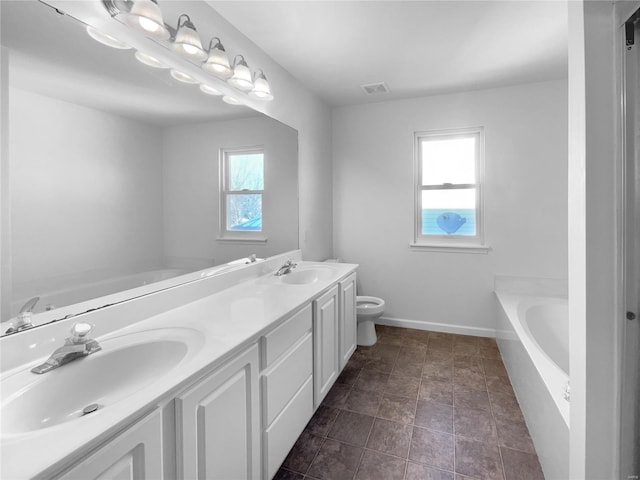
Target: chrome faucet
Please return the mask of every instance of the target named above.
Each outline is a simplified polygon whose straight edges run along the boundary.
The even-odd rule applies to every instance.
[[[29,329],[35,327],[32,323],[32,312],[36,305],[40,299],[40,297],[33,297],[26,302],[21,308],[16,318],[16,325],[11,327],[6,330],[5,334],[9,334]]]
[[[276,276],[280,276],[285,275],[291,272],[292,269],[296,268],[297,264],[292,262],[290,259],[286,261],[284,265],[279,268],[275,273],[274,275]]]
[[[57,368],[69,362],[89,355],[101,350],[102,348],[97,341],[87,337],[89,333],[93,330],[94,326],[88,323],[79,322],[73,325],[71,332],[72,336],[65,339],[64,345],[54,351],[46,362],[31,369],[32,373],[42,374]]]

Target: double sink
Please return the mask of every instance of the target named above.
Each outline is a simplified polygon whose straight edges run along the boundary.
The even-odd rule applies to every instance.
[[[32,364],[17,369],[3,378],[0,385],[4,397],[1,404],[2,432],[3,439],[67,425],[89,416],[95,417],[110,409],[117,408],[119,403],[139,391],[169,376],[192,358],[199,353],[205,343],[203,334],[194,328],[168,327],[144,330],[118,336],[117,332],[105,339],[100,339],[101,351],[73,361],[41,375],[34,374],[31,370]],[[286,274],[278,276],[271,274],[265,275],[259,280],[262,284],[277,285],[309,285],[335,276],[335,269],[316,264],[300,264]]]

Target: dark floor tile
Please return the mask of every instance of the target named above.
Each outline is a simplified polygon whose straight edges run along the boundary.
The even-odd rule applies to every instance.
[[[480,389],[486,389],[485,377],[483,372],[467,368],[454,368],[454,373],[453,380],[455,384],[466,385],[470,387],[474,387]]]
[[[442,382],[423,378],[421,384],[418,396],[419,400],[428,400],[451,405],[453,404],[453,384],[449,382]]]
[[[388,393],[400,396],[404,396],[409,398],[416,399],[417,398],[420,385],[420,379],[418,378],[402,375],[398,375],[390,374],[387,384],[385,388],[385,393]]]
[[[273,478],[273,480],[302,480],[304,479],[304,475],[297,473],[284,469],[280,469]]]
[[[454,368],[463,368],[467,369],[472,370],[479,373],[484,373],[482,362],[482,357],[469,355],[462,355],[454,354]]]
[[[508,377],[508,374],[503,362],[499,359],[490,359],[481,357],[484,369],[485,375],[489,376],[504,377]]]
[[[354,386],[363,390],[382,392],[386,385],[389,375],[390,374],[364,368],[355,383]]]
[[[487,375],[486,378],[487,389],[491,392],[507,393],[508,394],[514,395],[513,389],[508,377],[504,376],[497,376]]]
[[[454,410],[454,427],[455,435],[489,443],[497,444],[497,435],[495,422],[491,413],[487,411],[456,407]]]
[[[482,348],[497,348],[497,342],[495,338],[489,337],[477,337],[478,339],[478,345]]]
[[[322,403],[327,406],[338,408],[343,408],[351,390],[351,386],[340,384],[334,384],[334,385],[327,394],[324,399]]]
[[[355,480],[378,480],[382,479],[389,480],[403,480],[406,467],[406,462],[405,460],[369,450],[365,450],[364,454],[356,475]]]
[[[522,452],[505,448],[500,448],[504,465],[506,480],[544,480],[544,476],[540,465],[537,456],[534,454]]]
[[[462,438],[456,436],[455,445],[455,472],[482,480],[504,480],[501,457],[500,452],[497,445],[492,445]]]
[[[445,404],[421,400],[418,401],[414,423],[419,426],[449,433],[453,433],[453,407]]]
[[[377,415],[377,417],[402,423],[409,424],[413,423],[415,414],[416,402],[417,400],[390,394],[385,394],[382,399]]]
[[[493,359],[501,359],[501,356],[499,350],[497,346],[486,346],[480,345],[478,351],[478,352],[481,357]]]
[[[410,448],[409,459],[415,462],[442,469],[453,471],[454,461],[454,437],[449,434],[426,429],[419,427],[414,427]]]
[[[427,350],[425,357],[425,364],[435,364],[453,366],[453,352],[443,351],[433,351]]]
[[[410,462],[408,462],[405,480],[454,480],[454,473],[449,472]]]
[[[307,473],[309,476],[323,480],[352,480],[363,452],[362,448],[327,439],[322,446]]]
[[[376,358],[384,359],[388,359],[395,360],[400,352],[400,345],[376,344],[373,349],[373,353]]]
[[[454,406],[459,407],[470,408],[482,410],[491,411],[490,403],[488,394],[486,390],[475,388],[465,385],[458,385],[460,384],[454,386]]]
[[[417,378],[421,378],[423,365],[423,361],[414,361],[413,357],[399,357],[397,360],[391,373],[395,375],[400,375],[409,376]]]
[[[282,465],[286,469],[304,474],[308,469],[317,453],[323,444],[324,438],[311,434],[307,432],[303,432],[297,440]]]
[[[385,344],[397,346],[402,346],[404,343],[404,337],[397,335],[391,335],[383,333],[384,334],[378,335],[377,340],[379,344]]]
[[[312,434],[320,436],[326,436],[333,424],[340,411],[336,408],[324,405],[320,405],[307,425],[305,430]]]
[[[437,351],[452,352],[453,346],[452,339],[446,338],[433,338],[433,337],[429,339],[428,346],[428,351]]]
[[[336,383],[344,384],[348,385],[353,386],[360,373],[362,369],[358,367],[351,365],[348,362],[336,381]]]
[[[412,430],[412,426],[377,418],[376,418],[367,443],[366,447],[378,451],[403,458],[407,458],[410,442]]]
[[[523,421],[514,420],[500,415],[494,415],[497,430],[498,442],[500,446],[506,447],[528,453],[536,454],[535,449],[526,425]]]
[[[424,363],[425,358],[427,350],[427,346],[421,344],[419,345],[404,345],[400,348],[398,359],[403,358],[407,359],[411,362]]]
[[[365,445],[374,420],[374,416],[365,415],[353,412],[341,410],[332,428],[327,436],[333,439],[358,446],[363,446]]]
[[[425,362],[422,371],[422,377],[430,380],[447,381],[452,381],[453,375],[453,368],[451,365],[432,363]]]
[[[360,389],[353,387],[345,403],[344,409],[349,410],[368,415],[374,416],[377,414],[382,398],[382,393]]]
[[[489,396],[493,413],[496,415],[500,415],[515,421],[520,421],[524,422],[523,416],[515,395],[507,393],[495,392],[489,391]]]
[[[376,332],[379,334],[384,334],[396,336],[403,336],[405,329],[404,328],[385,325],[375,325]]]

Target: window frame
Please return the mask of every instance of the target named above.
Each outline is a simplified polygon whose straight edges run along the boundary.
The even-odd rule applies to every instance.
[[[490,249],[484,243],[484,188],[485,184],[484,175],[484,126],[414,132],[414,238],[411,246],[416,249],[440,251],[448,251],[468,253],[485,253]],[[476,188],[476,235],[472,236],[468,235],[444,234],[440,235],[422,234],[422,191],[435,190],[469,189]],[[475,183],[453,184],[449,183],[435,184],[422,184],[423,169],[422,152],[422,144],[425,139],[442,139],[468,138],[477,137],[475,159]]]
[[[253,243],[260,244],[268,242],[265,233],[265,203],[264,203],[266,192],[266,161],[267,157],[265,149],[263,145],[255,145],[253,146],[221,148],[219,152],[219,204],[220,208],[219,217],[219,232],[217,240],[221,242],[240,243]],[[228,195],[240,195],[257,194],[261,195],[262,215],[262,227],[260,231],[253,231],[227,230],[227,201]],[[229,190],[229,157],[234,155],[245,154],[255,154],[260,152],[263,156],[263,190]]]

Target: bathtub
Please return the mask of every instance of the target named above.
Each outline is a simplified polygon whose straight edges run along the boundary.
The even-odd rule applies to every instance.
[[[532,295],[503,291],[495,291],[499,306],[498,311],[497,341],[515,393],[523,413],[547,480],[568,478],[569,472],[569,366],[569,323],[567,298],[543,295]]]
[[[40,298],[33,311],[35,314],[67,306],[110,295],[163,281],[189,272],[189,270],[179,269],[164,269],[138,273],[84,283],[74,286],[68,286],[64,288],[37,293]],[[27,296],[13,302],[11,308],[12,316],[16,315],[20,309],[31,297]]]

